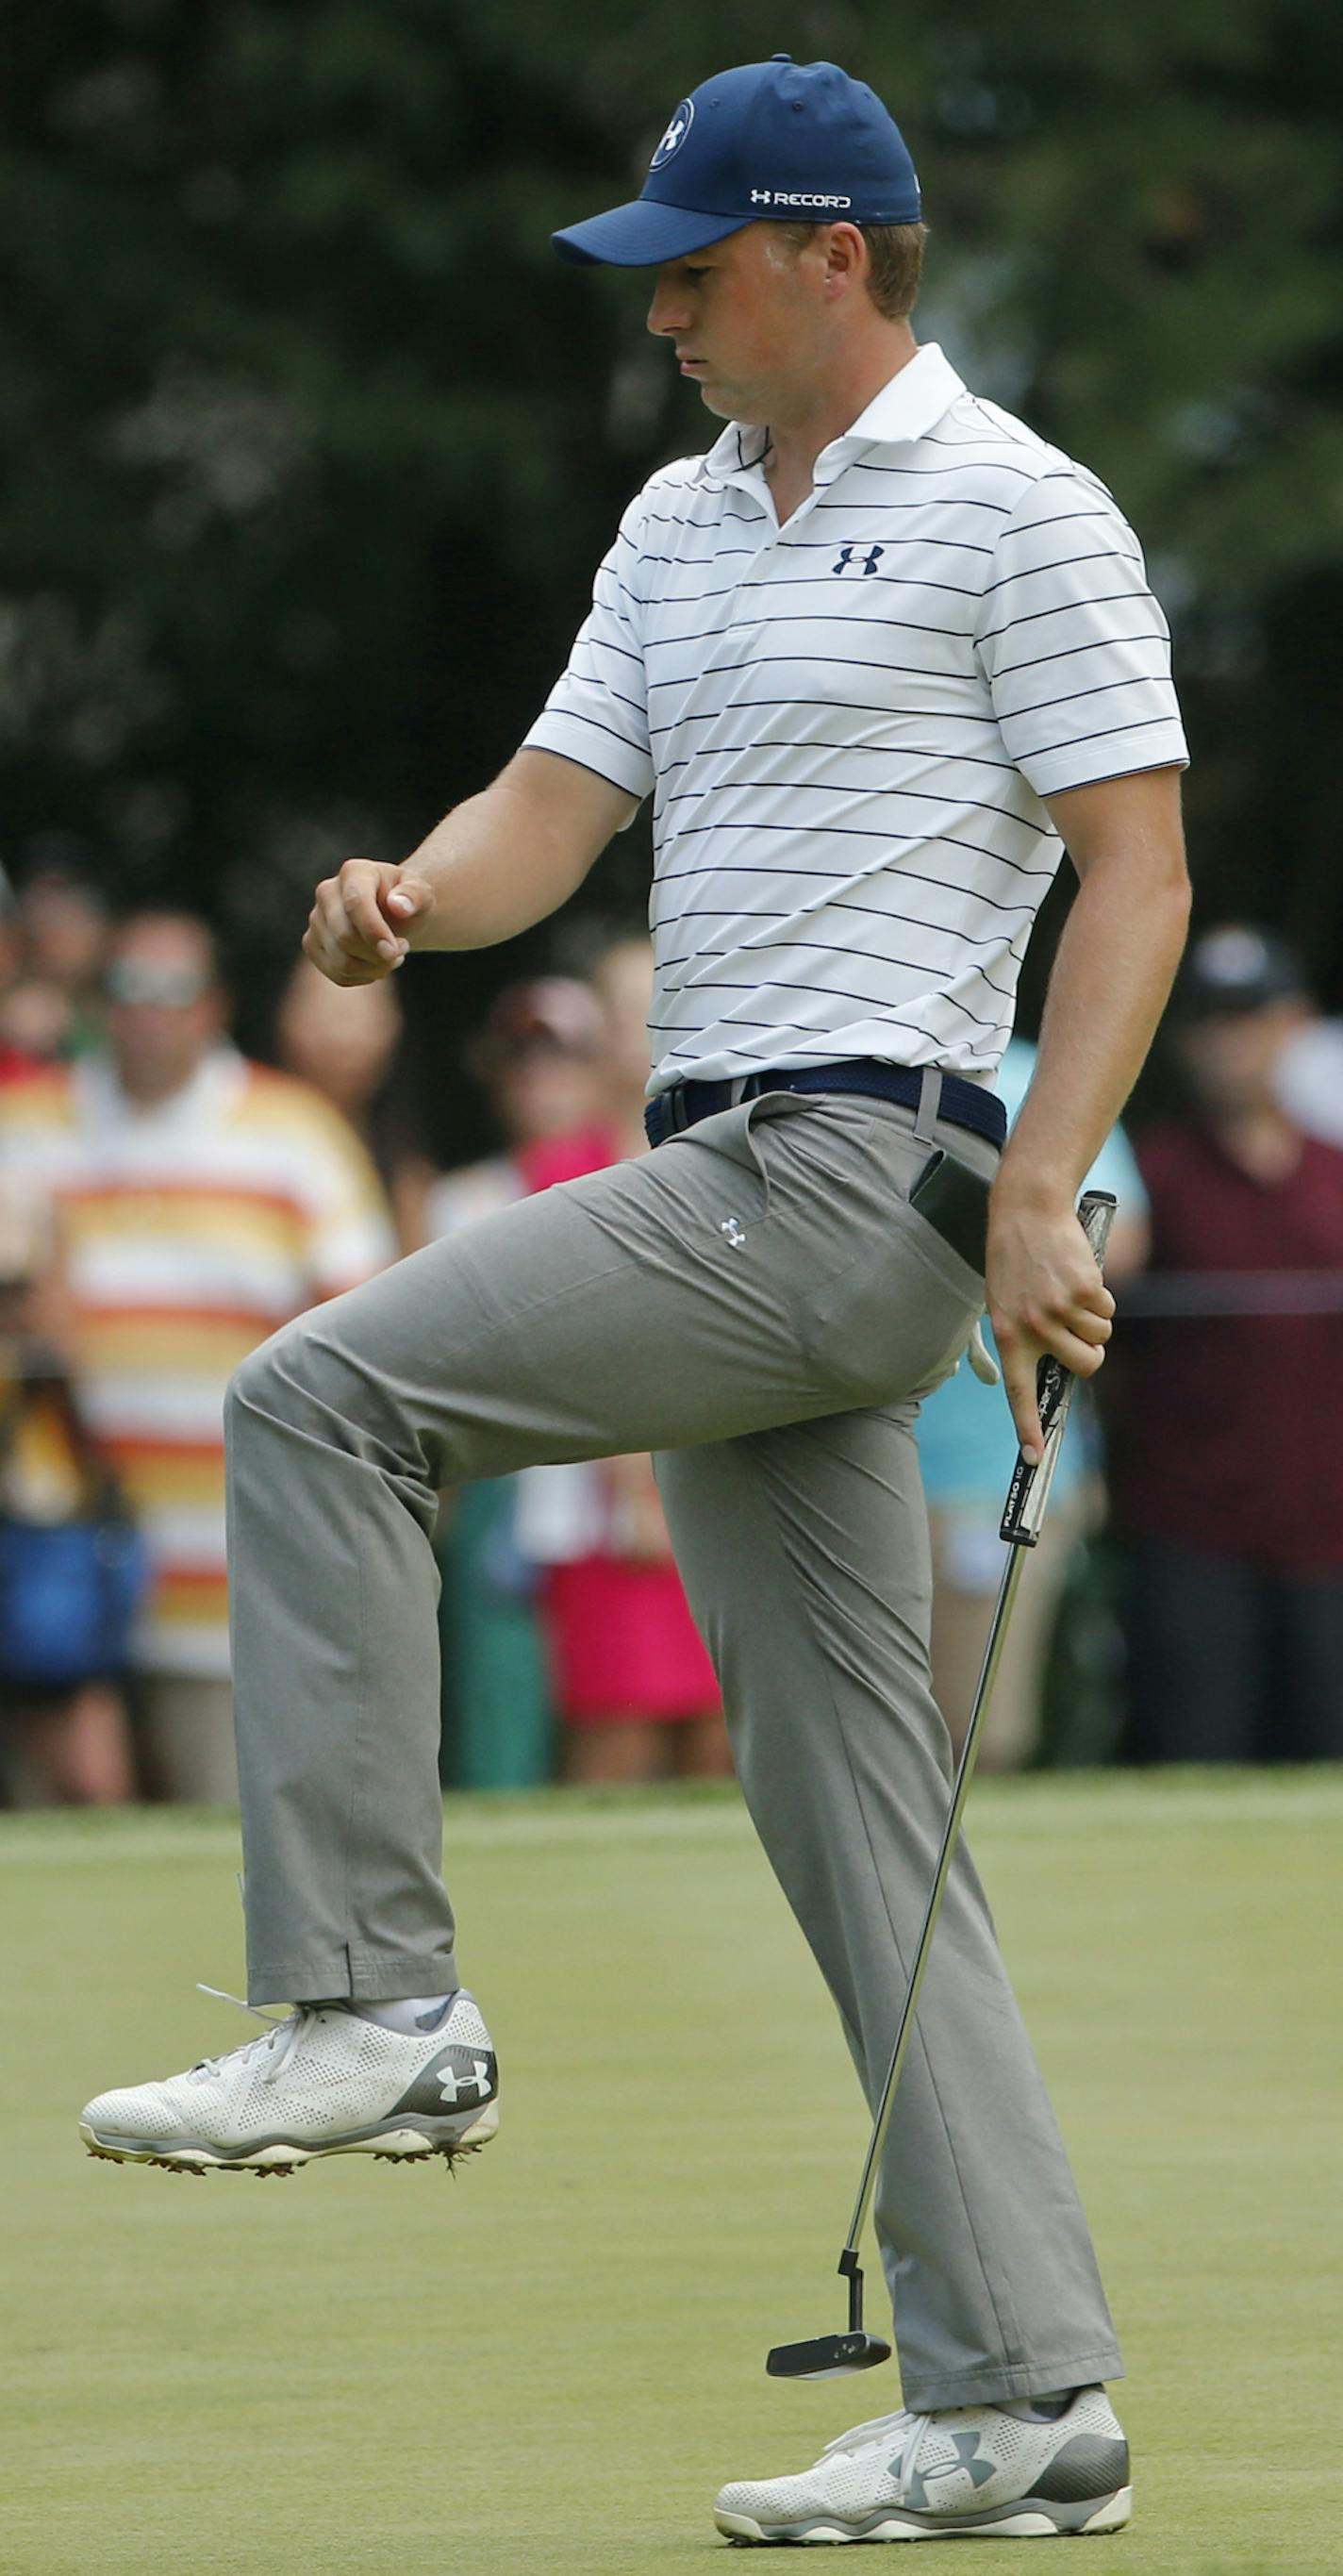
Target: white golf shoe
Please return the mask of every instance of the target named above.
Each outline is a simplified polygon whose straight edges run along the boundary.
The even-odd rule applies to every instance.
[[[1064,2413],[1050,2420],[1027,2418],[990,2405],[920,2414],[900,2412],[862,2424],[836,2438],[807,2474],[725,2486],[714,2507],[717,2529],[736,2542],[761,2544],[870,2542],[972,2537],[1040,2537],[1111,2532],[1127,2523],[1131,2510],[1128,2445],[1102,2388],[1079,2389]]]
[[[473,1997],[459,1989],[428,2030],[407,2035],[364,2019],[342,2003],[302,2006],[270,2024],[264,2035],[165,2081],[104,2093],[86,2105],[79,2129],[92,2154],[120,2161],[162,2165],[174,2171],[241,2170],[281,2174],[323,2155],[365,2153],[402,2162],[441,2154],[451,2163],[486,2144],[497,2129],[497,2063],[489,2035]]]

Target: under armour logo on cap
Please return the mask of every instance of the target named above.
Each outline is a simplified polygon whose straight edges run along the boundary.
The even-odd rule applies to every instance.
[[[651,159],[649,166],[652,171],[660,170],[680,148],[689,134],[695,113],[693,101],[687,98],[678,105],[668,126]]]

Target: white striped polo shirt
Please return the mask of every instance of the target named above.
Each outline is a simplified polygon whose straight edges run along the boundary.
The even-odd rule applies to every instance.
[[[527,737],[642,797],[654,793],[652,1094],[686,1077],[712,1079],[854,1057],[940,1067],[990,1083],[1012,1025],[1019,969],[1034,918],[1062,854],[1043,797],[1105,777],[1185,762],[1185,744],[1170,674],[1169,637],[1134,535],[1101,481],[993,404],[970,395],[939,348],[923,347],[816,462],[814,490],[781,529],[761,467],[768,432],[730,425],[710,451],[659,470],[626,511],[565,673]]]

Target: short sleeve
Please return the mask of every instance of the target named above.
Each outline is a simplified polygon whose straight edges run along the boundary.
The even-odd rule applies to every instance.
[[[644,499],[641,494],[624,516],[615,542],[597,572],[590,613],[577,635],[567,667],[523,745],[560,753],[642,799],[653,786],[641,620],[643,603],[639,570]]]
[[[1145,769],[1185,764],[1188,756],[1170,669],[1169,627],[1148,583],[1139,542],[1104,486],[1083,469],[1066,463],[1033,482],[1002,529],[980,611],[975,644],[1008,755],[1039,796]]]
[[[305,1115],[295,1121],[295,1142],[302,1146],[300,1193],[305,1222],[304,1264],[310,1297],[321,1300],[363,1283],[396,1259],[396,1245],[385,1197],[369,1155],[343,1119],[318,1100],[301,1102]]]

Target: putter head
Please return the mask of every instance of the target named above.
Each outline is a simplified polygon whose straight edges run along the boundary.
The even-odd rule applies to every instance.
[[[892,2345],[876,2336],[861,2330],[833,2334],[773,2348],[766,2357],[767,2375],[792,2379],[821,2380],[867,2370],[891,2359]]]

